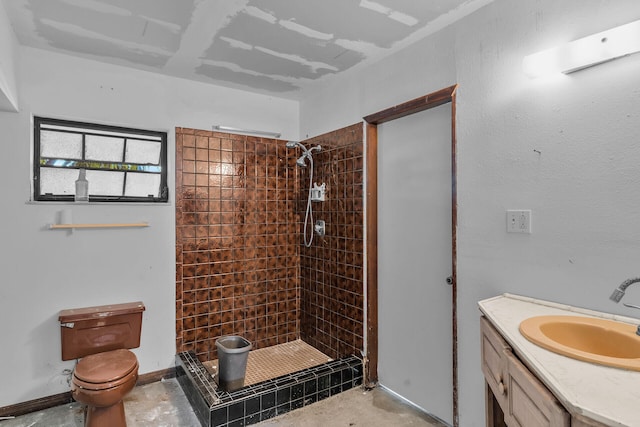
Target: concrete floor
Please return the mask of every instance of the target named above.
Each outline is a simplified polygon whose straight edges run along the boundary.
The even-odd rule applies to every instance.
[[[358,387],[344,392],[332,397],[272,419],[255,424],[256,427],[387,427],[395,426],[438,427],[445,427],[446,424],[441,423],[402,401],[380,387],[367,391]]]
[[[199,422],[176,379],[171,379],[137,387],[125,398],[125,412],[128,427],[200,427]],[[17,417],[11,420],[0,421],[0,427],[84,427],[84,414],[83,405],[75,403],[55,407]]]
[[[393,426],[440,427],[445,426],[380,388],[366,392],[360,388],[356,388],[316,403],[255,425],[259,427],[328,427],[386,427]],[[125,401],[125,407],[128,427],[201,427],[178,383],[175,378],[134,388]],[[83,407],[76,402],[25,415],[10,420],[0,421],[0,427],[83,427]]]

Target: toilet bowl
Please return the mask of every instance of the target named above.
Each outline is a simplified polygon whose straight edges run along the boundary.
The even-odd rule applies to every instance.
[[[74,400],[87,405],[85,426],[126,426],[123,398],[135,387],[138,376],[138,364],[136,356],[128,350],[122,349],[88,356],[80,360],[76,366],[73,375],[71,389]]]
[[[135,386],[138,378],[138,362],[135,354],[127,349],[139,347],[142,313],[145,308],[141,302],[65,310],[60,312],[62,340],[62,360],[79,359],[73,372],[71,383],[72,398],[77,401],[86,405],[85,420],[85,427],[126,427],[126,422],[123,399]]]

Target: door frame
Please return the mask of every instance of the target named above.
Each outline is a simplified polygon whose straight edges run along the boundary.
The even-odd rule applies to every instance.
[[[378,381],[378,256],[377,248],[378,232],[378,125],[393,120],[440,106],[451,102],[451,210],[452,268],[451,272],[452,302],[452,341],[453,367],[452,371],[453,395],[453,426],[458,427],[458,416],[457,315],[457,249],[456,245],[457,219],[457,183],[456,160],[456,95],[458,84],[449,87],[363,117],[366,124],[366,219],[367,223],[366,234],[366,293],[367,317],[366,322],[367,334],[365,354],[366,360],[364,375],[364,383],[366,387],[374,387]]]

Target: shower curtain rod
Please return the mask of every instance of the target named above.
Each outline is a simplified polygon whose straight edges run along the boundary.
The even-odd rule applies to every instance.
[[[223,131],[232,133],[251,134],[255,135],[266,136],[274,138],[279,138],[281,135],[281,133],[275,132],[263,131],[257,130],[243,129],[231,127],[220,125],[214,125],[213,130]]]

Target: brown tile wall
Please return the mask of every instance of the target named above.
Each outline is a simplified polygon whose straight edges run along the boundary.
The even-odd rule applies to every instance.
[[[242,335],[251,341],[256,349],[301,338],[329,356],[336,358],[360,353],[363,346],[363,261],[363,139],[362,124],[357,124],[304,141],[305,146],[322,145],[322,152],[313,152],[315,167],[315,182],[327,184],[328,194],[325,202],[313,202],[314,218],[326,220],[327,236],[315,237],[311,248],[304,248],[301,232],[307,197],[309,170],[294,166],[301,150],[287,149],[283,141],[176,127],[176,351],[194,350],[201,361],[217,359],[215,340],[222,335]]]
[[[217,359],[215,340],[222,335],[242,335],[259,348],[295,340],[299,337],[299,265],[296,206],[295,151],[286,149],[284,141],[181,128],[176,129],[176,351],[194,350],[201,361]]]
[[[327,184],[326,202],[312,202],[314,220],[324,220],[326,224],[326,237],[315,236],[311,248],[300,247],[301,325],[301,339],[333,358],[360,354],[363,344],[364,321],[363,317],[364,297],[363,267],[364,263],[363,160],[363,124],[357,124],[304,141],[307,147],[321,145],[323,150],[314,153],[314,182]],[[307,169],[301,169],[298,209],[302,221],[304,218],[309,177]]]

